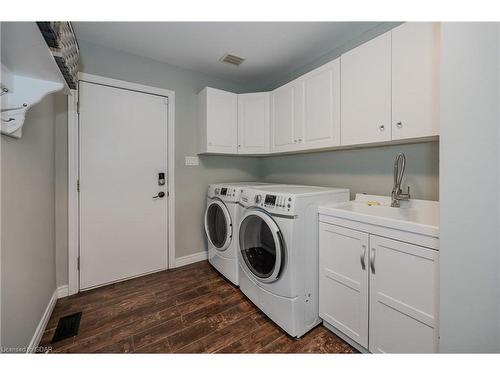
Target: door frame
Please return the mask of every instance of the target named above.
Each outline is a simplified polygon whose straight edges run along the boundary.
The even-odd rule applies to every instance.
[[[79,257],[79,196],[78,187],[79,169],[78,94],[78,90],[71,90],[71,94],[68,98],[68,295],[77,294],[80,290],[79,281],[79,271],[78,267]],[[105,77],[86,73],[78,73],[78,80],[123,89],[161,96],[165,97],[168,102],[167,118],[165,119],[167,123],[167,180],[168,184],[167,217],[168,225],[167,230],[168,238],[166,250],[167,262],[167,268],[175,268],[175,95],[174,91]]]

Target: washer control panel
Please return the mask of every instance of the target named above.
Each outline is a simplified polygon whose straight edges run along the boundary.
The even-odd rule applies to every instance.
[[[246,206],[255,206],[260,207],[270,212],[285,214],[292,214],[294,209],[294,200],[292,196],[281,194],[271,194],[259,192],[260,191],[242,189],[240,199],[240,203]]]

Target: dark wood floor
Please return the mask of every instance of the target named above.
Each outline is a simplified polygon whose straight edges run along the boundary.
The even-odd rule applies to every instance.
[[[54,353],[171,353],[175,352],[194,353],[344,353],[354,353],[354,349],[322,326],[318,326],[300,339],[293,339],[263,314],[235,287],[224,279],[206,262],[199,262],[185,267],[149,275],[103,287],[58,300],[40,344],[51,347]],[[82,310],[82,316],[78,336],[55,343],[51,343],[59,318]]]

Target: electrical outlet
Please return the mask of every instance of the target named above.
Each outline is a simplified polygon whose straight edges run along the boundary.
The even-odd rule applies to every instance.
[[[199,157],[197,156],[186,156],[185,159],[185,165],[188,166],[198,166],[199,164]]]

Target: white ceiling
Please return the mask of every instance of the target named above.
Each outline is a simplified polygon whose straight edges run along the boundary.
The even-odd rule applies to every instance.
[[[218,22],[73,22],[78,39],[111,48],[150,58],[170,64],[243,84],[261,82],[271,83],[288,73],[302,67],[380,24],[375,22]],[[219,60],[226,51],[247,59],[240,67],[220,63]]]

